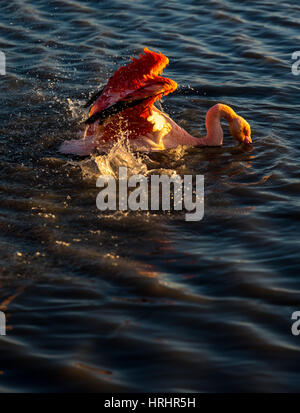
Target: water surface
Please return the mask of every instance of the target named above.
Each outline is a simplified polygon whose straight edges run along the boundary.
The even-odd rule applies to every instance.
[[[300,387],[300,338],[291,334],[291,313],[300,309],[299,250],[300,163],[299,124],[299,78],[291,74],[292,52],[299,49],[300,7],[294,2],[213,0],[209,1],[145,1],[13,0],[9,2],[0,0],[0,48],[7,56],[7,75],[0,77],[1,102],[0,121],[0,308],[7,316],[7,336],[0,338],[0,388],[1,392],[162,391],[233,392],[256,391],[298,392]],[[179,90],[162,101],[163,109],[191,133],[205,134],[204,120],[207,109],[217,102],[229,104],[252,125],[253,151],[235,145],[226,130],[224,148],[180,149],[139,158],[127,153],[111,159],[110,169],[124,163],[145,174],[152,169],[205,175],[205,217],[197,223],[185,222],[183,214],[134,212],[101,213],[96,207],[96,175],[91,168],[91,160],[59,155],[58,148],[64,139],[74,138],[86,113],[81,107],[89,93],[103,86],[115,69],[143,50],[144,46],[163,52],[171,61],[164,73],[179,83]]]

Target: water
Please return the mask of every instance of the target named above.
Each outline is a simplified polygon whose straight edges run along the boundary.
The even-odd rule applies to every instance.
[[[0,143],[1,187],[0,210],[0,308],[7,316],[7,335],[0,338],[0,390],[10,392],[33,391],[198,391],[202,392],[263,391],[299,391],[300,338],[291,334],[291,313],[300,309],[299,250],[299,180],[300,176],[299,111],[299,78],[291,74],[292,52],[299,49],[300,7],[294,2],[216,0],[212,1],[84,1],[74,0],[42,1],[0,0],[0,49],[7,57],[7,76],[0,76],[1,104]],[[221,148],[179,149],[138,158],[124,150],[109,158],[83,159],[59,155],[58,148],[63,140],[74,138],[86,113],[81,106],[90,92],[103,86],[115,69],[143,50],[144,46],[164,52],[171,60],[164,73],[180,84],[179,90],[162,101],[163,109],[191,133],[205,134],[204,121],[207,108],[218,102],[229,104],[251,124],[254,145],[252,152],[235,145],[226,128],[225,145]],[[97,165],[112,169],[124,163],[145,174],[152,170],[205,175],[205,215],[203,221],[188,223],[181,214],[134,212],[102,213],[95,208]]]

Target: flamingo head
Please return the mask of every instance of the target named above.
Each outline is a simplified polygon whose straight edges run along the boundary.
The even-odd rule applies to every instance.
[[[231,134],[239,143],[250,144],[252,144],[251,133],[251,129],[249,124],[245,119],[240,116],[236,116],[238,117],[233,118],[229,125]]]

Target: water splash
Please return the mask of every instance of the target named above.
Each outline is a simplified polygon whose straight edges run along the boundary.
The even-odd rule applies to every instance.
[[[120,138],[113,146],[107,154],[103,155],[97,155],[92,157],[97,166],[100,175],[111,175],[117,178],[118,176],[119,167],[123,166],[127,167],[129,176],[139,174],[147,175],[148,171],[147,165],[144,161],[143,156],[133,152],[130,148],[129,142],[127,137],[122,133]]]

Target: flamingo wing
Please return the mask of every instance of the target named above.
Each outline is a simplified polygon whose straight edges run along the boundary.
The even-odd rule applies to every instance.
[[[109,80],[104,89],[98,92],[91,98],[87,104],[93,104],[89,113],[89,118],[86,123],[90,124],[99,119],[104,119],[109,116],[114,115],[126,109],[143,104],[142,114],[148,106],[152,105],[158,99],[174,91],[177,87],[177,83],[170,79],[160,76],[161,73],[169,62],[169,59],[161,53],[157,53],[145,48],[144,53],[139,55],[139,58],[131,58],[132,62],[128,65],[119,68]],[[94,116],[105,110],[108,110],[99,116]],[[107,109],[114,107],[111,111]]]
[[[63,153],[71,153],[81,155],[87,155],[97,148],[101,151],[105,146],[105,142],[116,141],[121,133],[126,135],[130,140],[152,133],[153,124],[147,120],[153,113],[153,105],[155,101],[177,89],[177,83],[168,78],[160,76],[163,70],[169,62],[169,59],[161,53],[157,53],[145,48],[143,54],[140,54],[138,58],[131,58],[132,62],[128,65],[119,68],[109,80],[106,86],[102,90],[95,93],[87,102],[86,107],[92,105],[86,123],[86,127],[83,139],[67,141],[61,145],[60,150]]]

